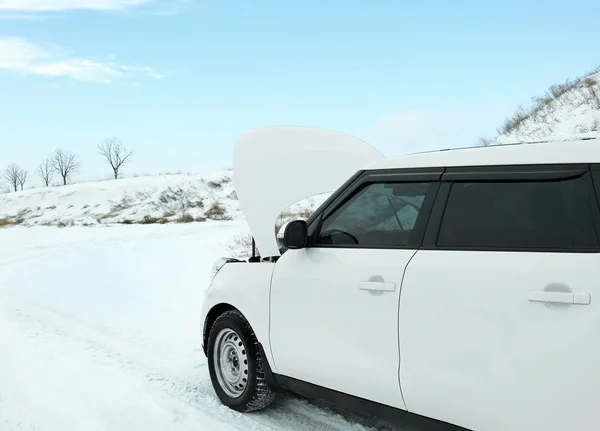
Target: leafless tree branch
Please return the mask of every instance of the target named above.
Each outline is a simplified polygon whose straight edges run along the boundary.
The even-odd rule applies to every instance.
[[[98,149],[99,154],[103,156],[108,164],[110,165],[113,171],[114,179],[118,179],[120,169],[124,164],[129,162],[133,153],[134,152],[127,148],[119,138],[115,137],[111,137],[106,139],[103,143],[99,144]]]
[[[24,187],[26,183],[28,176],[28,171],[24,169],[21,169],[20,174],[19,172],[18,183],[19,185],[21,190],[24,190]]]
[[[81,163],[75,154],[70,151],[66,151],[61,149],[57,149],[54,153],[51,160],[53,169],[56,172],[62,177],[63,181],[63,185],[66,185],[68,180],[72,174],[76,173],[80,169]]]
[[[5,170],[4,175],[6,179],[10,184],[15,192],[18,191],[18,187],[21,179],[23,170],[20,166],[15,163],[11,163]]]
[[[54,171],[52,160],[50,158],[46,158],[37,166],[36,172],[42,180],[47,188],[49,187],[53,177]]]

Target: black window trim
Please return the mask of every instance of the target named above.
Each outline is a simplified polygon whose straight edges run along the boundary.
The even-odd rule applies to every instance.
[[[420,250],[512,252],[580,253],[600,253],[600,193],[599,184],[594,184],[593,177],[594,165],[598,172],[597,179],[600,183],[600,165],[580,164],[562,164],[546,165],[541,164],[537,165],[516,165],[504,166],[500,165],[457,167],[448,168],[442,176],[437,198],[433,206]],[[587,248],[575,247],[571,248],[557,247],[488,247],[440,246],[436,244],[452,184],[460,182],[495,181],[505,182],[544,181],[551,181],[573,179],[584,176],[591,189],[592,195],[596,197],[596,205],[591,205],[592,216],[597,240],[599,245]]]
[[[600,164],[590,164],[590,170],[592,178],[592,182],[594,189],[596,197],[596,200],[600,211]]]
[[[317,208],[308,218],[306,222],[308,226],[309,242],[311,237],[314,235],[316,229],[320,227],[322,216],[329,206],[334,202],[342,195],[350,189],[357,183],[364,174],[366,170],[359,170],[349,178],[320,205]]]
[[[501,165],[479,166],[451,167],[447,168],[442,177],[442,181],[462,182],[493,181],[507,182],[508,181],[548,181],[572,179],[582,175],[590,169],[588,164],[532,164],[528,165]]]
[[[326,249],[400,249],[417,250],[422,242],[423,236],[428,223],[432,207],[435,202],[441,178],[445,170],[444,168],[407,168],[399,169],[365,170],[355,177],[353,181],[348,181],[345,188],[341,187],[333,198],[333,196],[314,213],[309,222],[309,239],[307,248]],[[337,209],[355,196],[367,185],[382,182],[409,183],[422,182],[431,183],[431,187],[425,198],[414,228],[410,244],[403,246],[398,245],[388,246],[358,245],[316,244],[315,241],[319,234],[324,219]]]

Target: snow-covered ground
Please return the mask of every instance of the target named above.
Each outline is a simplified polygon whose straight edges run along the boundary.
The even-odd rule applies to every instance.
[[[247,430],[353,430],[386,429],[376,422],[351,420],[347,416],[292,396],[282,397],[271,409],[244,416],[223,407],[214,395],[201,346],[201,327],[199,313],[212,262],[225,253],[227,245],[235,235],[246,232],[245,221],[224,222],[58,228],[54,227],[14,227],[0,230],[0,430],[86,431]]]

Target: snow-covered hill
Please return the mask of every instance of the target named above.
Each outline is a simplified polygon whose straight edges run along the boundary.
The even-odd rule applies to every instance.
[[[0,195],[0,219],[5,219],[12,224],[33,225],[56,225],[61,226],[111,224],[118,223],[161,223],[177,221],[203,221],[209,219],[223,220],[239,217],[238,205],[233,190],[230,171],[218,171],[203,175],[170,175],[132,178],[75,184],[62,187],[40,188]]]
[[[499,135],[493,139],[483,141],[488,145],[521,142],[525,141],[558,140],[600,136],[600,72],[596,71],[580,78],[550,87],[543,96],[534,97],[532,106],[528,109],[520,107],[514,115],[503,123],[498,129]]]
[[[116,224],[147,224],[181,222],[203,222],[215,220],[235,220],[243,218],[232,183],[232,171],[221,170],[200,175],[167,175],[131,178],[74,184],[61,187],[39,188],[0,195],[0,225],[14,226],[12,225],[86,226]],[[308,215],[327,195],[298,202],[282,215]]]

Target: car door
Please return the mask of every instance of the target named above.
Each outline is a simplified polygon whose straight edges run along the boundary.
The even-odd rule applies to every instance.
[[[272,280],[271,299],[270,343],[275,364],[279,374],[345,393],[399,408],[405,408],[398,379],[399,354],[398,337],[398,308],[404,270],[420,243],[438,185],[441,172],[428,172],[405,174],[367,172],[330,204],[310,227],[313,232],[307,248],[286,251],[276,264]]]
[[[401,359],[400,378],[408,411],[461,425],[477,431],[534,430],[554,431],[597,429],[600,418],[598,410],[600,375],[597,371],[600,360],[600,311],[594,301],[600,298],[600,251],[597,228],[600,215],[588,166],[539,166],[451,169],[443,176],[439,194],[422,247],[408,265],[401,294],[399,324]]]

